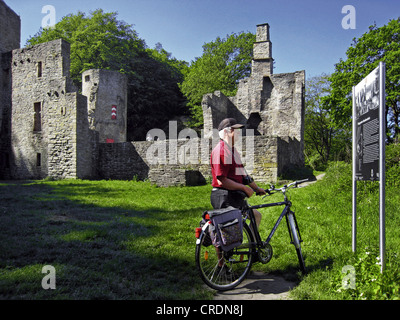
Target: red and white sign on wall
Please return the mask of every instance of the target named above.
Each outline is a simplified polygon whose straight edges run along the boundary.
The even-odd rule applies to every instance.
[[[112,105],[111,119],[114,120],[118,119],[117,118],[117,109],[116,105]]]

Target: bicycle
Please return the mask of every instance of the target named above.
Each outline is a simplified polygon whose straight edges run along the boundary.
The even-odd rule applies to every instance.
[[[221,291],[232,289],[238,285],[245,279],[249,272],[253,263],[258,262],[265,264],[271,260],[273,252],[270,242],[276,230],[285,216],[291,241],[290,241],[295,247],[301,271],[305,273],[306,269],[301,247],[301,237],[295,214],[291,209],[292,204],[285,193],[290,189],[296,187],[300,184],[309,180],[305,179],[288,184],[278,189],[272,185],[270,189],[266,189],[266,194],[263,198],[278,192],[282,193],[285,201],[251,206],[245,200],[246,206],[242,209],[243,221],[243,241],[241,245],[229,251],[225,252],[215,248],[209,245],[209,230],[211,221],[209,219],[197,234],[196,247],[195,253],[198,270],[203,281],[211,288]],[[275,206],[285,206],[274,226],[267,237],[266,241],[262,241],[256,225],[253,209],[260,209]],[[249,220],[249,224],[245,221]]]

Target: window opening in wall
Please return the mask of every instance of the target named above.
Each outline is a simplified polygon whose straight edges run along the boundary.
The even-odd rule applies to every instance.
[[[41,131],[41,103],[39,102],[35,103],[34,104],[34,127],[33,131],[37,132],[40,131]]]
[[[41,153],[37,153],[36,166],[39,167],[41,166]]]
[[[85,82],[89,82],[90,81],[90,77],[91,76],[87,75],[85,77]]]
[[[42,62],[39,61],[37,64],[37,77],[42,77]]]

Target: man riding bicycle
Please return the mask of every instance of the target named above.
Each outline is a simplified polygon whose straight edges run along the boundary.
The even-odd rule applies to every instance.
[[[244,196],[236,191],[243,191],[249,197],[253,196],[254,191],[258,195],[265,195],[266,193],[264,189],[258,187],[252,178],[248,176],[244,168],[239,155],[234,146],[235,142],[238,138],[237,131],[245,126],[237,123],[236,119],[232,118],[227,118],[222,120],[218,127],[219,135],[221,140],[213,150],[211,156],[210,163],[211,161],[212,182],[211,203],[214,209],[220,209],[230,206],[241,209],[243,206]],[[261,224],[261,215],[257,210],[253,210],[256,221],[257,227]]]

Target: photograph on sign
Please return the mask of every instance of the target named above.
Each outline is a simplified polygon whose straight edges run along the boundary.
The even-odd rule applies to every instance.
[[[379,180],[379,124],[380,90],[380,69],[378,66],[354,88],[354,100],[356,111],[356,155],[355,178],[358,180]]]

